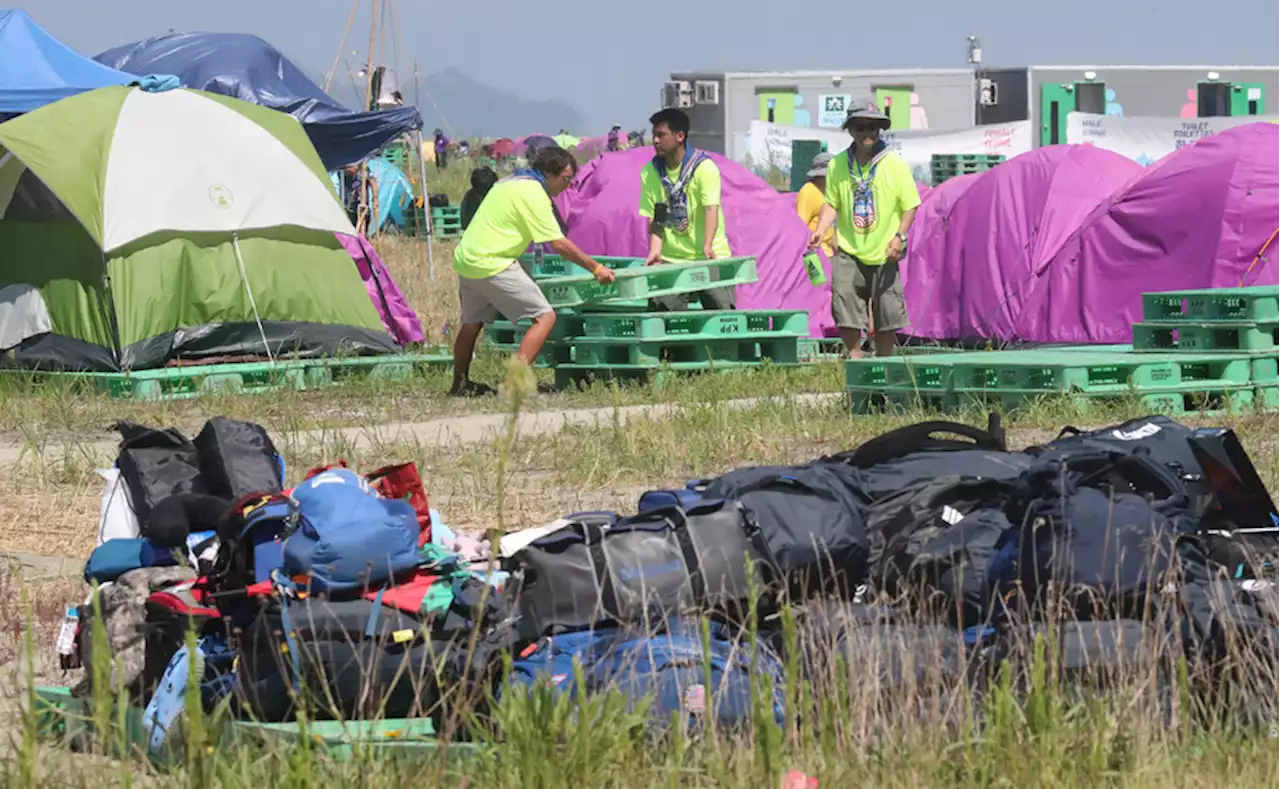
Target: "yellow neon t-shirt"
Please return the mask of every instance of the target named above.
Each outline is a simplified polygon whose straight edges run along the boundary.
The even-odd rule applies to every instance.
[[[497,183],[484,198],[463,235],[454,255],[454,268],[460,277],[471,279],[483,279],[496,275],[511,265],[533,243],[545,243],[562,239],[563,234],[555,218],[550,197],[541,183],[531,179],[509,179]]]
[[[903,214],[921,203],[911,169],[897,153],[889,152],[874,167],[874,178],[870,177],[872,167],[858,176],[859,167],[854,162],[854,173],[850,173],[849,154],[847,150],[833,158],[828,167],[825,201],[837,211],[836,240],[839,248],[868,265],[879,265],[885,262],[887,248],[892,236],[898,232]],[[869,197],[858,198],[856,186],[870,178]]]
[[[682,234],[669,227],[664,228],[663,259],[673,261],[694,261],[704,259],[703,248],[706,228],[705,207],[718,206],[718,223],[712,246],[717,258],[731,258],[725,227],[725,222],[721,199],[721,174],[715,163],[708,158],[697,167],[686,190],[690,228]],[[652,219],[656,204],[668,202],[667,193],[657,170],[651,161],[642,169],[639,215]]]

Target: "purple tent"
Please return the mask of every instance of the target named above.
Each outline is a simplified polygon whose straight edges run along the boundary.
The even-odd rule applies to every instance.
[[[366,289],[388,332],[402,348],[409,344],[425,342],[425,336],[417,315],[411,307],[373,246],[364,237],[335,234],[346,250],[356,263]]]
[[[717,154],[709,154],[721,170],[723,186],[722,198],[729,244],[735,256],[756,257],[759,282],[738,287],[738,302],[741,309],[808,309],[812,334],[820,337],[831,324],[829,287],[816,288],[810,284],[801,261],[806,249],[809,229],[794,211],[794,195],[780,194],[743,166]],[[655,155],[648,146],[595,158],[583,166],[570,189],[556,198],[557,205],[569,228],[568,237],[590,254],[643,257],[647,251],[647,221],[638,215],[641,169]]]
[[[1054,145],[1021,155],[993,170],[944,182],[922,209],[911,236],[911,250],[903,272],[912,334],[923,337],[1012,339],[1027,296],[1040,273],[1076,228],[1114,193],[1144,170],[1141,166],[1118,154],[1085,145]]]
[[[1142,319],[1141,293],[1154,291],[1277,284],[1276,239],[1280,209],[1280,154],[1280,131],[1275,124],[1258,122],[1240,126],[1208,136],[1159,160],[1084,221],[1053,258],[1040,267],[1012,331],[1026,340],[1052,340],[1081,343],[1119,343],[1131,340],[1131,324]]]

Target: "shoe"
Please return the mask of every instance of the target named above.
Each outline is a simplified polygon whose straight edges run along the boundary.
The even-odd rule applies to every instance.
[[[449,392],[449,396],[454,397],[466,397],[466,398],[491,396],[498,394],[495,389],[483,383],[467,380],[458,387]]]

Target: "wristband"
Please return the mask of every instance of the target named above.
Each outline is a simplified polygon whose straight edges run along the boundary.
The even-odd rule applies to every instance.
[[[599,272],[604,266],[596,261],[594,267],[590,270],[593,275]]]

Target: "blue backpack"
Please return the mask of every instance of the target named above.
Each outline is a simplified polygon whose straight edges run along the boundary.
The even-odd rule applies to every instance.
[[[404,501],[379,498],[365,479],[347,469],[328,470],[306,480],[294,489],[292,497],[297,509],[297,528],[283,540],[283,570],[289,576],[310,575],[310,591],[321,593],[361,591],[381,584],[416,567],[422,561],[418,549],[419,526],[413,507]]]

